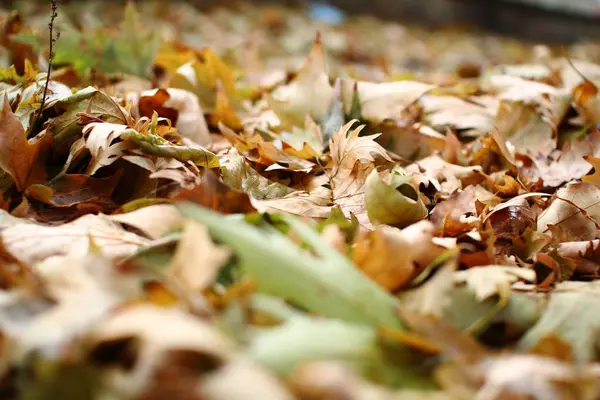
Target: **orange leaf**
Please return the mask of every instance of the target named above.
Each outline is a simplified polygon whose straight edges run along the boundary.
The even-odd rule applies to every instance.
[[[585,160],[594,167],[594,173],[590,175],[585,176],[581,179],[585,182],[590,183],[599,188],[600,188],[600,158],[595,157],[591,156],[584,156]]]

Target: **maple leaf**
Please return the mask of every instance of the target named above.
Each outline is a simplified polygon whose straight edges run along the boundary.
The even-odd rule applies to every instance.
[[[357,120],[353,120],[342,127],[339,131],[335,132],[330,140],[330,152],[333,163],[330,175],[333,203],[339,205],[346,215],[350,213],[355,214],[362,226],[369,227],[370,223],[366,214],[365,193],[365,184],[368,176],[375,167],[375,158],[380,157],[388,162],[392,161],[383,147],[373,140],[380,135],[374,135],[359,137],[359,133],[363,129],[364,125],[352,130],[351,128]]]
[[[578,179],[583,177],[584,181],[590,181],[591,177],[584,177],[592,169],[593,163],[589,162],[594,160],[595,156],[600,155],[600,133],[595,132],[580,140],[576,139],[565,142],[562,149],[553,152],[547,157],[534,157],[533,161],[537,169],[533,177],[539,176],[547,187],[556,187],[573,179]]]
[[[0,167],[13,177],[18,190],[24,190],[30,181],[34,178],[33,174],[37,171],[37,175],[43,172],[35,167],[42,159],[42,155],[49,142],[49,137],[43,133],[30,142],[26,137],[26,133],[21,123],[12,111],[7,96],[5,96],[2,111],[0,115]]]
[[[362,125],[351,131],[352,126],[358,121],[352,120],[335,132],[329,142],[330,152],[333,162],[332,177],[339,173],[343,175],[347,174],[352,171],[354,164],[358,161],[365,163],[373,163],[376,157],[381,157],[386,160],[391,162],[392,160],[387,153],[385,149],[374,140],[381,134],[359,137],[360,132],[366,126]]]
[[[130,149],[135,147],[131,142],[125,141],[117,141],[121,136],[134,130],[126,125],[93,122],[85,126],[83,132],[87,136],[85,140],[85,146],[90,151],[92,158],[87,170],[88,175],[92,175],[101,168],[110,165],[119,159],[124,153],[125,149]]]

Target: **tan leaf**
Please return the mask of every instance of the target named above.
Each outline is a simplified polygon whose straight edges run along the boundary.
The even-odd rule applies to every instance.
[[[161,237],[166,233],[172,230],[182,226],[185,221],[175,206],[168,204],[158,204],[146,207],[130,212],[122,214],[115,214],[108,216],[110,220],[135,227],[146,234],[152,239],[157,239]]]
[[[425,95],[418,100],[425,114],[425,121],[429,124],[435,127],[444,127],[449,126],[457,129],[464,130],[471,134],[478,134],[486,132],[492,129],[494,118],[497,112],[498,104],[490,107],[485,104],[478,104],[475,99],[469,102],[453,96],[441,96]]]
[[[119,159],[123,154],[124,150],[133,148],[135,145],[127,141],[114,142],[122,135],[134,130],[126,125],[108,123],[94,122],[84,126],[83,133],[87,135],[85,141],[85,145],[91,153],[92,159],[88,167],[87,174],[92,175],[102,167],[110,165]]]
[[[206,288],[213,283],[216,278],[219,271],[225,264],[231,255],[231,251],[225,246],[218,246],[213,243],[209,236],[207,228],[195,222],[188,220],[185,224],[184,231],[171,261],[169,265],[166,269],[166,273],[182,286],[187,288],[192,291],[198,291]]]
[[[330,141],[330,146],[331,156],[334,163],[332,175],[336,175],[337,173],[348,174],[353,168],[357,160],[366,163],[375,161],[375,157],[381,157],[386,160],[391,162],[392,160],[387,154],[386,150],[377,143],[375,139],[380,136],[379,134],[367,136],[359,137],[359,133],[364,129],[364,125],[358,126],[355,130],[350,130],[357,120],[352,120],[335,132]]]
[[[362,117],[372,122],[381,122],[387,118],[395,119],[400,117],[403,110],[424,94],[436,86],[414,81],[404,81],[377,83],[364,81],[355,81],[351,79],[344,79],[342,82],[342,99],[345,113],[349,114],[351,110],[356,87],[358,95]]]
[[[289,84],[278,88],[266,98],[270,107],[275,111],[284,127],[297,126],[303,126],[306,117],[308,116],[317,121],[324,117],[333,99],[333,89],[329,82],[329,77],[327,73],[323,51],[319,37],[318,36],[305,63],[299,71],[297,75]]]
[[[558,254],[563,257],[574,260],[577,275],[587,277],[592,277],[596,278],[600,273],[600,242],[599,238],[594,240],[571,242],[564,242],[559,244],[558,249]]]
[[[254,199],[252,201],[253,206],[260,212],[285,212],[302,216],[314,218],[327,218],[331,210],[331,191],[324,187],[319,187],[310,192],[305,192],[299,191],[291,193],[279,198],[263,199],[262,200]]]
[[[552,225],[560,228],[569,241],[577,241],[595,239],[600,221],[600,190],[591,184],[583,182],[573,182],[560,189],[556,193],[556,197],[552,203],[538,218],[538,231],[547,233]]]
[[[458,189],[467,187],[467,186],[481,182],[484,178],[481,166],[473,166],[465,167],[444,161],[441,157],[435,155],[423,159],[406,167],[407,172],[413,173],[417,179],[424,183],[429,180],[440,190],[446,193],[451,193]]]
[[[478,301],[483,301],[494,295],[498,295],[506,298],[509,294],[511,290],[511,284],[520,280],[531,282],[535,280],[536,274],[534,270],[517,267],[494,265],[475,267],[460,271],[454,272],[454,282],[459,283],[465,283],[475,294]]]
[[[500,105],[494,124],[500,136],[510,143],[515,152],[536,156],[539,154],[546,155],[553,151],[556,147],[556,141],[552,124],[545,120],[540,112],[534,105],[517,102],[506,102],[502,101]]]
[[[90,250],[91,242],[109,259],[121,259],[134,253],[139,249],[149,244],[150,240],[127,231],[108,219],[106,216],[89,214],[69,223],[58,226],[47,226],[24,222],[15,223],[2,231],[0,236],[7,250],[21,261],[27,264],[34,264],[51,256],[78,255],[84,255]]]
[[[534,157],[533,160],[538,172],[546,187],[556,187],[573,179],[578,179],[583,177],[583,181],[589,181],[590,177],[583,176],[592,170],[593,163],[589,160],[593,160],[595,156],[600,155],[600,133],[594,132],[579,140],[575,139],[566,142],[561,150],[553,152],[549,157]]]

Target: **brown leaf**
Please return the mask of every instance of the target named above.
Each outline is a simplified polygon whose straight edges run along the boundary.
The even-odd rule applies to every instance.
[[[119,171],[111,176],[104,178],[93,178],[87,175],[79,174],[67,174],[45,185],[39,184],[32,185],[28,187],[25,193],[29,198],[37,200],[45,204],[57,207],[70,207],[78,203],[108,201],[121,177],[123,171]]]
[[[224,214],[247,213],[255,211],[248,194],[233,189],[222,183],[214,172],[207,169],[204,173],[201,183],[195,187],[183,191],[173,198],[175,200],[181,200],[190,201]]]
[[[30,142],[26,137],[26,133],[21,123],[12,111],[7,96],[5,96],[4,103],[0,117],[0,167],[13,177],[18,190],[24,190],[31,181],[35,181],[36,164],[41,164],[42,158],[42,154],[49,144],[50,140],[49,136],[45,134],[41,137],[36,138]]]
[[[591,278],[597,278],[600,274],[600,242],[599,238],[594,240],[573,242],[568,242],[560,243],[558,250],[558,255],[574,261],[575,267],[575,274],[581,277]]]

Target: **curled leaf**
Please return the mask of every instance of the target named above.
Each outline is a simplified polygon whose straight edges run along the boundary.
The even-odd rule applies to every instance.
[[[133,130],[128,130],[126,135],[122,138],[128,141],[134,143],[143,151],[148,154],[160,157],[166,157],[173,158],[179,161],[185,162],[190,161],[197,165],[209,168],[215,168],[221,166],[217,156],[211,152],[201,147],[195,147],[179,145],[170,142],[157,135],[150,134],[146,135],[140,133]]]
[[[394,172],[388,176],[388,182],[384,181],[376,170],[373,170],[368,177],[365,184],[365,199],[367,212],[370,220],[374,224],[383,224],[401,226],[405,226],[422,219],[427,216],[427,210],[424,203],[420,197],[419,191],[410,184],[410,176],[401,174]]]

